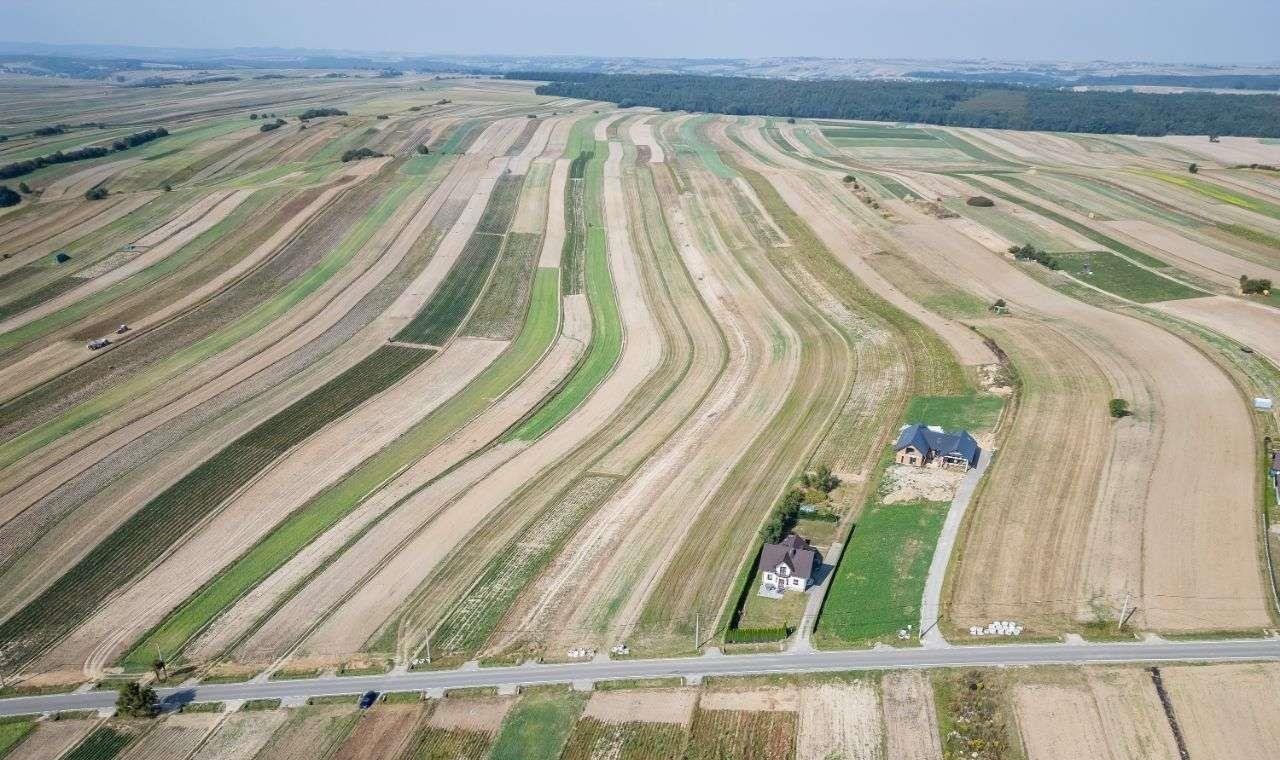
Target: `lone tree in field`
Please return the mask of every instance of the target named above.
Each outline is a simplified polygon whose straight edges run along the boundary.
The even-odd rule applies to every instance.
[[[1109,403],[1109,412],[1112,417],[1119,419],[1130,415],[1131,413],[1127,400],[1118,398],[1113,398]]]
[[[159,700],[155,692],[151,687],[142,685],[137,682],[130,682],[119,686],[116,704],[117,713],[122,716],[135,718],[154,717],[159,713]]]
[[[421,155],[428,155],[430,152],[429,147],[425,144],[419,144],[416,148],[417,153]]]
[[[1191,163],[1188,167],[1188,171],[1192,174],[1197,174],[1199,170],[1198,163]]]
[[[21,195],[4,185],[0,185],[0,208],[18,205],[22,200]]]
[[[851,174],[845,174],[842,181],[846,184],[856,184],[856,178]]]
[[[97,186],[85,192],[84,196],[86,200],[94,201],[108,198],[109,192],[106,187],[101,186]]]

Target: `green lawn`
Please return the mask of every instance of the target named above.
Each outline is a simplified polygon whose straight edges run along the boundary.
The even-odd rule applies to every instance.
[[[1003,406],[1003,398],[997,395],[972,393],[958,396],[937,396],[915,397],[910,400],[904,416],[909,422],[940,426],[949,431],[959,428],[973,431],[984,430],[993,427]]]
[[[918,501],[886,505],[872,502],[865,510],[845,547],[815,631],[815,640],[825,646],[857,645],[884,639],[896,641],[896,631],[919,623],[921,602],[928,569],[949,503]]]
[[[560,691],[536,691],[524,695],[512,709],[503,723],[489,756],[493,760],[554,760],[559,757],[574,725],[585,704],[585,696],[576,692]]]

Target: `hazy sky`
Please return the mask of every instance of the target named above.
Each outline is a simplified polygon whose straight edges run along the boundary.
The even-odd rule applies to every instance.
[[[196,47],[273,46],[454,53],[567,54],[674,57],[760,57],[790,55],[837,57],[915,57],[1137,61],[1280,62],[1280,0],[829,0],[634,0],[617,4],[606,0],[449,0],[113,0],[0,0],[0,40],[32,42],[101,43]]]

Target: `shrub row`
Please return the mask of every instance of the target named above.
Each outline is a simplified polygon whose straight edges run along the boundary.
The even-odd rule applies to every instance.
[[[1052,270],[1056,270],[1061,268],[1059,260],[1047,252],[1040,250],[1029,244],[1020,247],[1016,246],[1011,246],[1009,250],[1018,260],[1029,260],[1034,261]]]
[[[734,628],[727,631],[725,637],[725,643],[764,643],[785,640],[793,633],[792,627],[780,626],[753,628]]]
[[[68,151],[57,151],[51,154],[0,166],[0,180],[21,176],[33,172],[46,166],[103,157],[114,151],[120,151],[169,135],[168,131],[162,127],[133,134],[115,141],[111,148],[100,146],[90,146]]]

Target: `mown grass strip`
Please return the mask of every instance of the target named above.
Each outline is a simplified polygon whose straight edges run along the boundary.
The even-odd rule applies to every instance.
[[[136,645],[124,660],[126,666],[147,667],[157,646],[167,654],[176,653],[226,609],[345,516],[403,466],[417,460],[522,377],[546,350],[556,333],[559,312],[558,273],[553,269],[541,269],[535,277],[526,324],[513,346],[466,388],[390,444],[294,512],[272,532],[181,605]]]
[[[393,337],[395,341],[441,345],[449,339],[469,313],[499,255],[503,240],[502,236],[484,233],[475,233],[468,240],[456,263],[425,305],[406,326]]]
[[[0,626],[0,640],[16,642],[9,656],[16,662],[23,662],[63,635],[120,585],[142,572],[153,560],[283,452],[406,376],[431,356],[431,351],[386,345],[233,442],[143,506],[42,593]]]
[[[436,150],[437,153],[448,155],[453,154],[463,154],[480,134],[480,128],[485,122],[478,120],[469,120],[455,126],[449,132]]]

